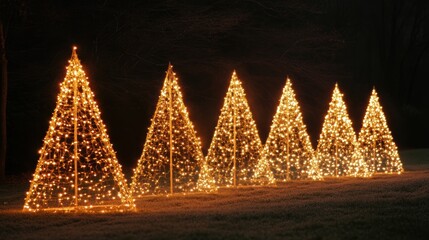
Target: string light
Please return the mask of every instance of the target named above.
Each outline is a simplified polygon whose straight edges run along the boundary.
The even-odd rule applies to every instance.
[[[404,170],[399,156],[397,147],[390,132],[382,107],[379,102],[379,98],[375,89],[373,89],[365,115],[360,133],[359,134],[359,144],[361,153],[369,167],[369,171],[373,173],[396,173],[400,174]]]
[[[252,116],[245,94],[240,81],[234,70],[231,80],[224,102],[211,144],[208,151],[207,160],[213,171],[213,175],[218,186],[234,186],[249,183],[253,174],[254,169],[260,156],[262,146],[255,123]]]
[[[311,145],[310,139],[305,126],[298,102],[295,96],[290,79],[287,79],[280,101],[277,111],[272,122],[271,129],[255,172],[255,180],[263,181],[264,179],[270,183],[277,181],[287,181],[293,179],[310,179],[317,180],[322,178],[318,168],[318,162],[315,158],[313,149]]]
[[[196,132],[193,125],[189,119],[188,112],[184,104],[177,77],[173,71],[173,66],[169,65],[162,90],[151,123],[143,149],[142,154],[134,171],[131,186],[134,196],[141,196],[149,193],[156,194],[163,194],[181,192],[192,192],[200,190],[205,190],[209,191],[214,189],[213,179],[210,177],[202,152],[200,139],[196,136]],[[198,182],[198,178],[200,169],[202,173]]]
[[[199,191],[210,192],[217,191],[218,189],[216,182],[213,176],[212,177],[213,170],[208,164],[206,159],[204,157],[204,161],[201,168],[199,173],[199,177],[197,183],[197,190]]]
[[[61,90],[57,98],[57,104],[50,122],[48,131],[43,142],[43,146],[39,152],[40,156],[30,187],[27,193],[23,211],[70,211],[76,212],[87,211],[98,211],[102,212],[111,211],[123,211],[135,209],[135,205],[112,146],[101,118],[98,106],[94,99],[94,95],[89,86],[88,80],[76,53],[76,47],[74,47],[65,78],[61,85]]]
[[[355,147],[355,150],[352,155],[351,161],[348,166],[348,171],[347,175],[353,177],[370,177],[373,175],[372,174],[369,170],[368,166],[361,153],[359,146]]]
[[[367,171],[367,167],[364,163],[356,150],[358,146],[355,133],[352,126],[352,123],[348,115],[346,106],[343,100],[343,95],[336,84],[325,120],[323,124],[322,131],[319,140],[316,153],[316,158],[320,161],[319,166],[323,176],[333,176],[337,177],[342,176],[353,175],[357,176],[363,173],[364,175]]]

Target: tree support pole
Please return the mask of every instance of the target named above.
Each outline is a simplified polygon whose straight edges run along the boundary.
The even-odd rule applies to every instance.
[[[172,127],[172,91],[171,87],[172,81],[171,83],[171,78],[170,74],[172,74],[171,72],[171,68],[172,66],[170,64],[168,72],[169,96],[169,149],[170,157],[169,161],[170,165],[170,193],[173,194],[173,148],[172,144],[173,140]]]
[[[77,82],[77,77],[74,81],[74,94],[73,103],[74,107],[73,111],[74,121],[74,157],[73,155],[74,161],[74,181],[75,189],[74,193],[75,197],[75,201],[74,204],[77,209],[78,205],[78,156],[78,149],[77,126],[78,120],[77,113],[77,109],[78,105],[77,96],[78,87]]]

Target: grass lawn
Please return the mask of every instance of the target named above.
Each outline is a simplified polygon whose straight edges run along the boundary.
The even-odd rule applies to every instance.
[[[280,184],[275,187],[249,187],[222,189],[216,193],[209,194],[179,195],[171,197],[159,196],[147,197],[137,200],[138,212],[123,214],[56,214],[50,213],[34,214],[21,212],[24,196],[29,184],[11,182],[0,185],[0,239],[427,239],[429,233],[429,150],[417,153],[409,152],[401,154],[406,172],[400,175],[377,175],[369,179],[351,178],[332,178],[317,182],[305,181],[297,181]]]

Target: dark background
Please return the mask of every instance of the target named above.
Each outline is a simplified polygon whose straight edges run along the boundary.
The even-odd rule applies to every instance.
[[[232,72],[235,68],[243,83],[262,141],[266,139],[287,74],[291,77],[313,145],[315,148],[335,81],[344,93],[350,116],[358,133],[372,86],[377,88],[394,138],[400,149],[429,147],[429,96],[427,88],[429,69],[429,1],[293,0],[272,1],[252,0],[184,1],[54,1],[9,0],[1,2],[2,17],[6,24],[6,46],[9,65],[9,85],[7,117],[8,143],[6,174],[32,173],[36,165],[40,148],[56,103],[56,98],[73,45],[78,45],[78,53],[98,102],[112,142],[126,173],[130,173],[140,155],[169,61],[174,65],[191,118],[202,140],[204,153],[209,146]]]

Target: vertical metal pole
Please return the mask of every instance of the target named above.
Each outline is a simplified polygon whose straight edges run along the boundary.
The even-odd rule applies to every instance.
[[[289,131],[287,131],[286,136],[286,175],[285,180],[287,181],[289,180],[290,168],[290,155],[289,138]],[[287,113],[288,128],[289,126],[289,114],[288,103],[289,101],[287,99],[286,104]]]
[[[77,83],[78,79],[75,75],[74,84],[74,97],[73,101],[74,109],[73,113],[74,121],[74,157],[73,155],[74,161],[74,172],[75,180],[74,178],[75,186],[75,192],[74,190],[75,198],[75,207],[79,206],[78,205],[78,156],[78,150],[77,125],[78,121],[77,120],[77,104],[78,106],[77,99],[77,95],[78,87]]]
[[[235,99],[234,90],[233,88],[232,94],[233,94],[232,98],[233,102],[232,101],[233,113],[233,182],[235,188],[237,186],[237,182],[236,177],[237,179],[236,168],[236,104]]]
[[[289,180],[290,170],[290,153],[289,140],[289,136],[287,132],[286,137],[286,179],[284,180],[288,181]]]
[[[171,76],[168,74],[172,74],[171,69],[170,71],[171,67],[170,65],[167,75],[168,73],[167,81],[170,81],[168,82],[169,90],[169,141],[170,161],[170,193],[173,194],[173,155],[172,136],[172,94],[171,83],[172,85]]]
[[[236,145],[236,117],[235,106],[234,108],[233,115],[234,113],[233,120],[233,183],[235,187],[237,186],[236,179]]]
[[[338,151],[337,140],[335,140],[335,176],[338,177]]]
[[[376,148],[377,146],[376,139],[374,139],[373,148],[373,153],[374,169],[374,173],[378,172],[377,171],[376,164],[377,166],[376,157]],[[375,137],[375,134],[374,135]]]

